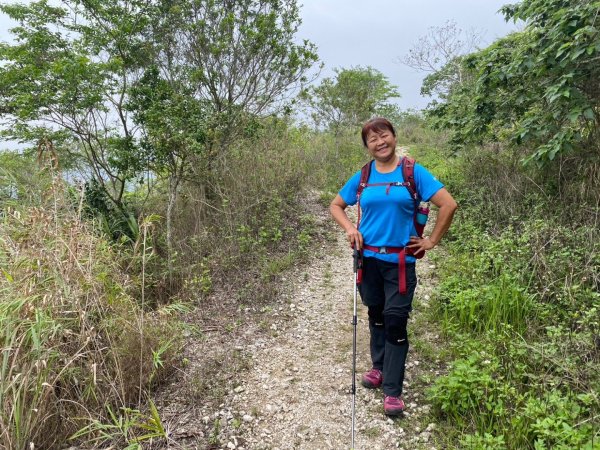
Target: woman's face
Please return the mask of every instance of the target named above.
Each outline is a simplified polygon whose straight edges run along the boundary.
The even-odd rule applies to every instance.
[[[390,130],[385,129],[383,130],[370,130],[366,137],[367,148],[372,157],[377,160],[385,163],[395,157],[395,151],[397,142],[396,138]]]

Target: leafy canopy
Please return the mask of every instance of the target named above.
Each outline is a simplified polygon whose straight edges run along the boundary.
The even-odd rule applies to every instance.
[[[27,4],[0,5],[1,10],[19,23],[12,31],[16,42],[0,44],[0,137],[33,144],[44,142],[56,151],[61,164],[64,160],[83,161],[80,177],[85,179],[87,203],[102,216],[116,215],[119,221],[130,220],[125,193],[148,174],[148,190],[155,178],[168,179],[170,188],[167,212],[167,239],[170,247],[170,225],[180,183],[191,174],[203,184],[217,157],[226,155],[232,141],[246,130],[245,124],[271,113],[284,102],[286,95],[299,89],[307,80],[307,73],[317,59],[314,45],[308,41],[298,42],[296,36],[300,22],[297,0],[63,0],[58,7],[41,0]]]
[[[382,73],[370,67],[356,67],[348,69],[335,69],[336,76],[332,78],[326,78],[317,86],[311,87],[302,93],[302,99],[312,111],[312,118],[318,126],[324,125],[335,132],[344,127],[359,126],[374,115],[391,115],[398,111],[395,105],[389,102],[390,99],[400,97],[396,86],[392,85]]]
[[[600,18],[599,14],[600,2],[585,0],[526,0],[521,3],[504,7],[503,11],[507,19],[526,21],[524,31],[512,34],[465,58],[463,62],[471,80],[455,89],[443,104],[434,104],[430,111],[438,125],[452,130],[454,144],[502,140],[530,149],[525,161],[533,160],[543,163],[586,143],[597,149],[598,109],[600,105],[600,91],[598,83],[600,76]]]

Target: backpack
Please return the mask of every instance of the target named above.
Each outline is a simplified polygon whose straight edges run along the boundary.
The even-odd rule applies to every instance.
[[[411,197],[414,202],[414,209],[413,220],[416,231],[419,237],[422,237],[429,211],[429,206],[420,206],[421,200],[417,192],[414,176],[414,159],[408,157],[404,157],[399,161],[398,166],[402,165],[403,182],[373,183],[368,183],[371,169],[372,161],[369,162],[361,168],[361,174],[357,194],[358,216],[356,227],[358,230],[361,216],[360,198],[364,189],[371,186],[387,186],[386,193],[388,193],[392,186],[403,186],[407,188]],[[399,290],[402,295],[406,294],[407,290],[406,275],[406,265],[405,256],[408,255],[419,259],[423,257],[426,252],[413,253],[412,249],[405,247],[373,247],[364,243],[362,248],[380,253],[396,253],[398,256],[398,270]],[[362,281],[362,258],[357,262],[356,279],[356,284],[359,285]]]
[[[414,209],[413,220],[416,232],[422,238],[429,211],[428,207],[420,207],[421,199],[418,193],[416,183],[414,177],[414,170],[415,160],[405,156],[398,161],[398,166],[402,166],[403,182],[377,183],[368,184],[368,180],[371,172],[372,161],[370,161],[361,168],[361,174],[357,194],[358,213],[357,230],[360,223],[361,212],[360,203],[360,198],[364,188],[372,186],[387,186],[386,192],[387,194],[392,186],[405,186],[414,202]],[[424,256],[424,251],[418,254],[412,255],[419,259]]]

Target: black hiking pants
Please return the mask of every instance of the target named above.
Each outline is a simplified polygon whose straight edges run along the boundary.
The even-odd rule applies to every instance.
[[[406,326],[412,307],[412,302],[417,282],[415,263],[406,264],[406,272],[407,292],[404,296],[399,293],[398,270],[398,264],[384,261],[367,256],[363,260],[363,273],[362,282],[359,289],[363,304],[368,307],[370,336],[370,350],[373,367],[383,371],[383,389],[384,395],[396,397],[402,395],[406,360],[409,347]]]

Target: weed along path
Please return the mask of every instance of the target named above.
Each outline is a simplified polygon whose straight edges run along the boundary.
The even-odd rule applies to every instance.
[[[319,220],[331,227],[331,237],[314,257],[310,266],[297,269],[287,277],[286,293],[262,315],[268,314],[269,320],[247,325],[248,330],[257,329],[257,334],[247,331],[243,338],[227,344],[220,340],[220,345],[230,346],[225,352],[238,352],[249,356],[247,362],[233,377],[221,398],[210,407],[198,407],[195,413],[188,411],[166,420],[173,433],[173,441],[184,448],[239,449],[349,449],[351,445],[351,401],[353,278],[351,252],[343,233],[333,223],[324,207],[314,205]],[[436,425],[431,422],[428,405],[424,401],[423,389],[440,370],[435,361],[425,361],[421,354],[436,343],[425,342],[438,337],[428,331],[421,312],[426,308],[433,265],[425,259],[419,262],[420,281],[410,325],[410,336],[415,338],[415,330],[419,330],[416,346],[413,339],[408,361],[404,397],[408,408],[403,417],[393,420],[383,414],[383,395],[380,389],[374,391],[363,388],[358,382],[360,374],[370,368],[367,309],[359,301],[355,449],[436,449],[434,441]],[[206,356],[189,354],[189,360]],[[162,405],[171,400],[167,396],[162,399]],[[183,415],[188,418],[187,423],[182,422]]]

